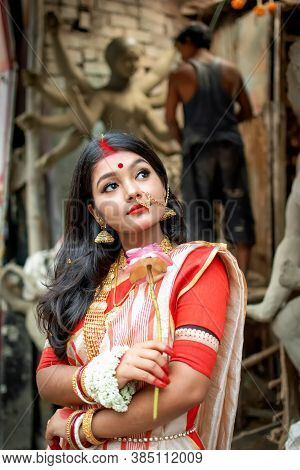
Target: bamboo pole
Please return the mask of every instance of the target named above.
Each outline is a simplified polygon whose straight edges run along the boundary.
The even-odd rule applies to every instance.
[[[281,386],[281,377],[274,379],[269,382],[268,385],[268,389],[270,389],[270,390],[279,386],[280,384]]]
[[[25,152],[26,156],[26,165],[25,169],[26,177],[26,220],[28,239],[28,256],[44,248],[42,237],[42,218],[40,190],[41,190],[41,177],[38,173],[35,167],[35,163],[40,153],[39,136],[37,130],[27,130],[25,134],[26,140]],[[30,5],[29,18],[30,16],[29,33],[28,58],[28,67],[36,72],[40,72],[43,53],[44,16],[43,11],[43,0],[34,0]],[[26,88],[26,112],[37,112],[41,106],[41,99],[33,87]]]
[[[285,169],[286,165],[285,138],[285,110],[282,104],[282,79],[283,53],[281,25],[281,6],[279,1],[275,12],[273,33],[274,37],[274,63],[273,70],[274,74],[273,83],[273,99],[274,103],[273,114],[273,137],[274,141],[273,166],[273,202],[274,236],[275,248],[278,246],[284,234],[285,220],[286,193],[286,173]]]

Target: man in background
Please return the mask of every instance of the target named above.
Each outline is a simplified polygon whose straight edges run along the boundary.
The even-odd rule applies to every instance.
[[[170,75],[168,96],[166,107],[166,120],[172,134],[183,147],[183,170],[182,189],[186,210],[188,234],[189,240],[202,240],[215,241],[213,203],[214,199],[221,201],[224,207],[224,232],[226,239],[236,247],[236,256],[240,267],[246,274],[250,261],[251,247],[255,242],[254,223],[248,189],[247,173],[242,141],[238,126],[238,122],[252,118],[252,109],[249,97],[245,89],[241,75],[234,65],[209,53],[211,39],[208,27],[200,22],[189,25],[175,38],[175,44],[183,59],[182,64]],[[183,103],[184,117],[184,127],[181,131],[176,118],[176,111],[179,103]],[[239,108],[236,112],[236,102]]]

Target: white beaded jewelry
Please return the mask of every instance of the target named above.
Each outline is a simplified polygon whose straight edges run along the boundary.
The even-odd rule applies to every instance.
[[[85,387],[90,397],[106,408],[111,408],[118,412],[126,412],[133,396],[136,391],[135,381],[131,381],[120,390],[119,391],[116,375],[116,370],[122,357],[129,348],[128,346],[114,346],[111,351],[106,351],[97,356],[86,366],[85,377]]]
[[[196,427],[194,425],[194,427],[186,431],[176,434],[172,435],[160,436],[153,436],[148,438],[144,437],[145,438],[124,437],[116,437],[112,438],[116,441],[121,442],[132,442],[136,443],[155,442],[167,440],[171,440],[180,438],[185,437],[196,431]]]

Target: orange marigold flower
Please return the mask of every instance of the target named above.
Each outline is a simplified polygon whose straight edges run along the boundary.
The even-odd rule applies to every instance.
[[[241,9],[245,6],[246,2],[246,0],[231,0],[231,5],[233,9]]]
[[[268,9],[268,11],[272,13],[276,11],[277,7],[277,5],[274,1],[270,1],[266,6]]]
[[[263,5],[257,5],[257,6],[253,8],[253,11],[256,16],[263,16],[265,13],[265,6]]]

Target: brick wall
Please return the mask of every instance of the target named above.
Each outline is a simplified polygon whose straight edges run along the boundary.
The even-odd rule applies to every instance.
[[[134,37],[144,47],[144,53],[141,62],[141,67],[149,67],[160,56],[161,52],[167,49],[172,43],[172,39],[183,23],[180,15],[177,0],[95,0],[87,3],[93,4],[91,13],[88,13],[88,20],[91,26],[89,32],[72,31],[72,26],[78,18],[80,0],[45,0],[45,11],[52,10],[60,17],[64,34],[64,41],[75,64],[83,70],[85,74],[96,87],[101,86],[106,82],[109,71],[104,59],[103,52],[108,43],[114,38],[120,36]],[[44,60],[49,72],[56,77],[60,77],[55,63],[49,35],[45,33]]]
[[[143,46],[144,52],[141,58],[141,67],[151,67],[164,51],[171,46],[173,37],[182,26],[182,20],[176,0],[89,0],[88,3],[93,3],[93,8],[87,19],[91,26],[89,32],[74,31],[72,27],[79,15],[79,4],[81,0],[44,0],[44,11],[54,11],[60,19],[64,36],[63,40],[72,59],[94,86],[99,87],[106,83],[110,70],[105,62],[103,52],[108,43],[114,38],[122,36],[133,37]],[[63,209],[63,201],[68,193],[71,175],[80,150],[76,150],[58,162],[48,174],[48,191],[51,237],[51,244],[55,243],[61,235],[63,227],[62,217]],[[48,72],[44,75],[49,79],[49,73],[54,77],[56,85],[64,88],[64,79],[60,76],[56,65],[49,35],[45,31],[44,52],[44,62]],[[169,177],[171,186],[179,196],[180,164],[179,154],[171,157],[163,158]],[[55,133],[47,131],[41,131],[41,140],[43,152],[49,150],[62,139],[62,133]],[[60,108],[45,107],[43,112],[56,114]],[[166,85],[166,80],[163,85],[157,88],[156,92],[163,90]],[[158,110],[158,114],[163,114]]]

